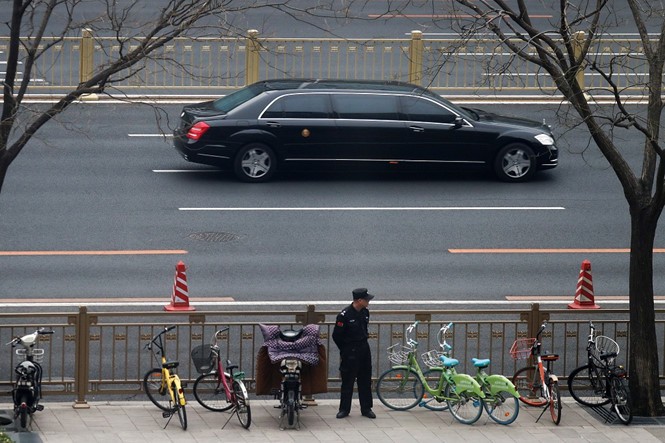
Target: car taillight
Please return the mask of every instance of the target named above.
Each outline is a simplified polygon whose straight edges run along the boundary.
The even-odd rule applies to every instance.
[[[194,140],[199,140],[203,135],[211,126],[204,122],[198,122],[190,128],[186,136],[188,138]]]

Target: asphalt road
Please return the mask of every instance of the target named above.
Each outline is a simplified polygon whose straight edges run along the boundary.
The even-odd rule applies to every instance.
[[[444,174],[423,176],[327,174],[289,175],[269,184],[251,185],[237,182],[230,174],[184,162],[159,133],[152,110],[145,106],[122,104],[78,104],[43,129],[12,165],[0,197],[0,258],[2,299],[16,299],[84,297],[110,301],[126,297],[170,297],[176,263],[182,259],[186,265],[191,300],[226,296],[238,301],[308,300],[343,300],[354,287],[367,286],[384,300],[502,300],[511,295],[574,295],[581,261],[591,260],[596,295],[626,295],[628,286],[628,253],[533,251],[543,249],[629,248],[629,212],[616,178],[595,149],[586,147],[583,131],[572,131],[560,137],[561,163],[557,169],[539,174],[533,183],[503,184],[483,175]],[[503,108],[510,114],[543,117],[553,123],[553,105],[508,105]],[[664,254],[655,254],[656,294],[665,294]],[[518,253],[474,252],[458,250],[518,248]],[[170,120],[178,118],[180,104],[164,107]]]
[[[380,1],[352,0],[291,0],[279,3],[281,8],[274,7],[274,2],[248,2],[243,0],[228,2],[226,14],[200,21],[202,28],[193,32],[200,34],[219,36],[237,35],[251,29],[257,29],[262,37],[319,37],[340,36],[348,38],[398,38],[408,34],[413,30],[420,30],[427,36],[460,32],[460,26],[470,24],[469,12],[444,2],[417,0]],[[139,28],[152,19],[167,1],[163,0],[139,1],[115,0],[117,14],[126,16],[121,21],[128,31]],[[72,15],[74,23],[94,23],[97,35],[103,35],[106,28],[110,36],[116,34],[111,28],[104,2],[81,2],[76,6]],[[528,5],[534,26],[545,29],[556,29],[558,25],[553,8],[559,7],[546,2],[532,2]],[[615,0],[611,5],[618,17],[614,22],[612,33],[636,33],[634,25],[625,19],[631,16],[625,0]],[[68,14],[57,10],[49,25],[47,33],[59,31],[65,23]],[[654,33],[660,30],[660,21],[646,24]],[[0,21],[5,22],[9,10],[0,10]]]

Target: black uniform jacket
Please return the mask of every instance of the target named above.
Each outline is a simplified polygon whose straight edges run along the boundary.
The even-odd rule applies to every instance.
[[[337,316],[335,325],[332,337],[335,343],[338,346],[343,356],[347,350],[363,348],[367,345],[368,334],[369,310],[365,308],[358,311],[351,304],[340,312]]]

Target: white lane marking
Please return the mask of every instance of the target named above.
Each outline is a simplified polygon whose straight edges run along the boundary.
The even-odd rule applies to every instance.
[[[128,134],[129,137],[173,137],[173,134],[130,134],[132,133]]]
[[[175,169],[171,169],[173,170],[152,170],[152,172],[157,173],[199,173],[203,172],[208,173],[214,172],[218,172],[221,170],[215,169],[185,169],[181,170]]]
[[[503,210],[514,211],[555,210],[564,210],[564,207],[246,207],[242,208],[224,207],[202,207],[198,208],[186,207],[182,207],[177,210],[184,211],[215,211],[244,212],[255,211],[259,212],[280,211],[490,211],[495,210],[499,211]]]

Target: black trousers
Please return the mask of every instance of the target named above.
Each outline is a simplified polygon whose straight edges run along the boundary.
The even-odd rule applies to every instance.
[[[342,382],[341,387],[341,393],[339,410],[349,412],[351,409],[354,385],[357,380],[358,393],[361,411],[367,411],[373,407],[373,403],[371,387],[372,360],[369,345],[366,343],[355,346],[351,346],[343,351],[341,355],[340,373]]]

